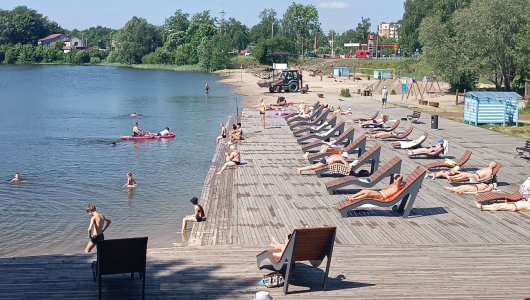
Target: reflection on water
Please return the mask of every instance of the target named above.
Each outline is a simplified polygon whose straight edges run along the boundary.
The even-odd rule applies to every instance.
[[[218,133],[218,124],[226,120],[226,116],[234,112],[233,96],[228,86],[215,84],[216,76],[200,73],[186,73],[106,67],[40,66],[0,66],[0,76],[2,83],[0,90],[0,139],[7,142],[0,143],[0,221],[2,228],[2,241],[0,245],[0,256],[8,256],[81,252],[86,244],[86,231],[89,219],[84,210],[88,202],[94,203],[99,210],[113,220],[105,234],[107,238],[149,236],[150,247],[171,247],[173,242],[180,242],[180,227],[182,218],[189,209],[189,198],[199,195],[215,149],[215,139]],[[120,141],[119,136],[130,134],[136,120],[144,130],[159,131],[166,126],[176,133],[176,139],[134,141]],[[123,190],[126,172],[132,172],[138,184],[138,188]],[[21,173],[23,180],[19,185],[8,182],[17,171]],[[211,90],[205,102],[204,82],[211,82]],[[139,117],[130,117],[130,112],[139,112]]]

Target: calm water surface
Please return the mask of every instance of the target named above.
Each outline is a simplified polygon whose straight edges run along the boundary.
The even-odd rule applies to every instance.
[[[13,256],[81,252],[86,244],[89,218],[84,209],[88,202],[94,203],[101,212],[112,219],[112,224],[106,233],[107,238],[149,236],[150,247],[169,247],[180,238],[181,217],[194,211],[188,199],[199,195],[215,149],[215,139],[219,131],[218,124],[226,121],[226,117],[236,111],[236,98],[230,87],[216,83],[217,76],[201,73],[187,73],[107,67],[43,66],[0,66],[0,148],[0,224],[2,235],[0,242],[0,256]],[[138,121],[142,130],[159,131],[167,126],[178,135],[174,140],[119,141],[119,136],[130,134],[134,121]],[[133,193],[122,189],[128,170],[133,173],[138,185]],[[20,172],[24,180],[19,184],[8,183],[15,172]],[[205,81],[211,86],[209,96],[205,97],[203,89]],[[128,115],[134,111],[141,113],[140,117],[132,118]]]

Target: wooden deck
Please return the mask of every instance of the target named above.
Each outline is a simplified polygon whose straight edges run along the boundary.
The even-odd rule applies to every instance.
[[[283,118],[267,118],[268,128],[263,132],[259,127],[258,111],[244,110],[242,114],[243,127],[246,138],[239,146],[244,164],[215,176],[224,162],[225,145],[219,146],[206,179],[201,201],[207,213],[208,221],[195,224],[189,236],[188,246],[149,250],[146,293],[146,299],[250,299],[260,288],[255,284],[268,270],[257,270],[255,255],[267,247],[271,236],[281,239],[294,228],[309,226],[337,226],[337,237],[331,267],[328,291],[317,291],[323,271],[300,263],[288,296],[283,296],[279,288],[269,290],[275,298],[324,299],[396,299],[455,298],[521,299],[530,294],[530,213],[480,212],[473,204],[474,195],[456,196],[445,191],[446,182],[442,180],[425,180],[414,206],[411,217],[404,219],[387,209],[352,212],[348,218],[342,218],[335,208],[337,197],[327,194],[324,184],[330,178],[318,178],[313,175],[299,176],[295,169],[308,163]],[[56,256],[0,258],[0,299],[97,298],[97,286],[92,281],[89,265],[94,256]],[[473,155],[466,165],[469,169],[485,167],[491,159],[503,164],[498,176],[500,190],[514,192],[529,174],[530,164],[522,159],[514,159],[514,148],[523,144],[523,140],[440,118],[438,131],[429,130],[430,116],[422,113],[421,124],[415,124],[412,140],[428,130],[430,143],[440,137],[449,139],[449,155],[458,157],[467,149],[473,150]],[[104,299],[139,297],[140,281],[133,282],[118,274],[104,283]],[[381,165],[397,156],[403,159],[402,172],[407,175],[418,165],[433,161],[426,159],[409,160],[404,151],[392,149],[389,143],[370,140],[366,147],[379,143],[382,147]],[[369,115],[379,108],[380,102],[355,98],[348,101],[358,116]],[[392,107],[385,111],[392,120],[410,114],[409,110]],[[365,131],[356,124],[346,123],[356,127],[356,136]],[[388,184],[386,179],[376,187]],[[401,124],[403,130],[409,124]]]

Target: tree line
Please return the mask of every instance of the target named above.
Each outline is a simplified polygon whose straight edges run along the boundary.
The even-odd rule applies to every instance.
[[[404,6],[405,10],[402,21],[401,46],[408,51],[413,51],[417,49],[422,52],[422,59],[429,68],[451,84],[452,89],[469,90],[474,88],[480,79],[485,79],[494,84],[497,90],[522,90],[523,78],[530,76],[530,1],[523,0],[406,0]]]

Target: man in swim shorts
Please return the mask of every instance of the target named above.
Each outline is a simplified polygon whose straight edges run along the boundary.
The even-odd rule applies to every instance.
[[[102,214],[96,211],[96,207],[92,204],[87,204],[86,212],[90,215],[91,219],[88,228],[88,235],[90,240],[86,246],[85,252],[89,253],[99,242],[104,240],[104,231],[111,225],[111,220],[107,218]]]
[[[403,180],[403,176],[400,174],[394,174],[394,182],[387,187],[379,191],[375,190],[368,189],[364,189],[355,194],[351,195],[345,195],[343,198],[348,201],[357,201],[367,199],[372,199],[377,200],[384,201],[392,197],[398,193],[403,189],[404,185]]]

